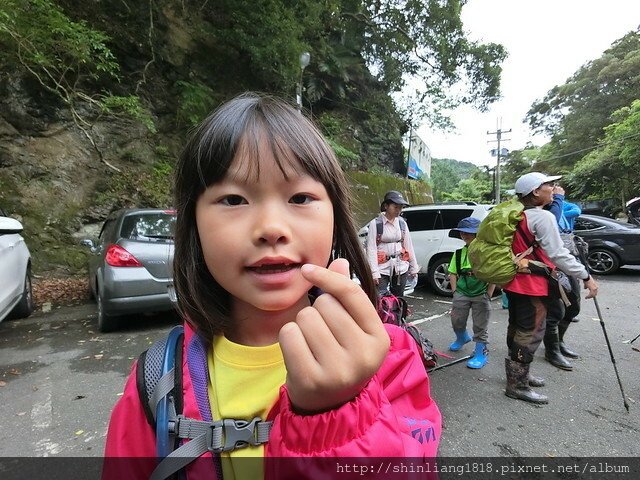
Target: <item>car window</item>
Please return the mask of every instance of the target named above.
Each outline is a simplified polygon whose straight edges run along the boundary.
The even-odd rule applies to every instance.
[[[173,241],[175,226],[175,214],[162,212],[156,213],[141,213],[128,215],[124,218],[120,232],[120,237],[137,241],[160,242],[168,242]]]
[[[103,225],[98,237],[100,242],[104,241],[104,239],[108,234],[108,233],[112,228],[113,224],[115,220],[114,218],[108,218]]]
[[[473,212],[473,209],[444,209],[441,211],[443,228],[448,229],[456,228],[460,220],[467,217],[471,216]]]
[[[411,232],[434,230],[443,228],[440,220],[439,219],[438,210],[424,210],[404,211],[402,215],[406,220],[408,227]]]
[[[574,231],[581,231],[598,229],[603,227],[603,225],[594,221],[584,218],[578,217],[575,221]]]

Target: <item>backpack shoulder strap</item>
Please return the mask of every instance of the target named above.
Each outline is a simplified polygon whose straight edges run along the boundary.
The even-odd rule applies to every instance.
[[[383,231],[383,221],[380,215],[376,218],[376,244],[380,243]]]
[[[401,243],[404,248],[404,241],[407,228],[406,220],[402,217],[400,215],[399,220],[401,232]]]
[[[456,271],[458,276],[460,278],[462,269],[461,265],[462,249],[458,249],[455,253]]]
[[[521,236],[525,242],[528,248],[531,247],[538,247],[537,242],[534,236],[531,237],[533,238],[528,238],[522,226],[522,220],[516,224],[516,230]]]
[[[183,408],[182,389],[182,363],[184,335],[182,326],[176,326],[167,336],[157,341],[146,351],[139,356],[138,362],[136,383],[139,398],[144,410],[147,421],[156,431],[156,403],[152,403],[154,398],[159,395],[158,386],[163,376],[162,371],[169,340],[175,344],[169,348],[174,352],[175,358],[174,364],[180,366],[171,372],[172,380],[168,394],[173,396],[176,413],[182,413]]]
[[[182,387],[182,366],[184,335],[183,326],[175,326],[167,336],[154,343],[150,349],[140,355],[138,362],[137,390],[149,424],[153,427],[156,434],[157,455],[161,460],[150,477],[153,480],[162,480],[168,478],[208,451],[218,453],[249,445],[259,445],[267,442],[273,421],[263,421],[259,416],[250,421],[230,419],[209,422],[187,418],[182,415],[183,408]],[[179,446],[180,441],[185,439],[191,440]]]

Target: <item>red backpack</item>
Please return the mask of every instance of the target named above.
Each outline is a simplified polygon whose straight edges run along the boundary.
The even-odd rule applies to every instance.
[[[409,313],[408,304],[404,298],[391,295],[384,295],[379,298],[378,307],[378,313],[383,323],[387,323],[395,325],[406,331],[417,342],[422,354],[422,360],[426,370],[433,368],[437,365],[437,361],[438,357],[431,342],[413,325],[407,323],[406,319]]]

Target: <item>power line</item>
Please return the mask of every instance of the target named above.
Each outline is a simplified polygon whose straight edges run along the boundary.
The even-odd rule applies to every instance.
[[[544,161],[548,161],[560,159],[569,156],[603,147],[612,144],[617,143],[626,139],[635,137],[640,136],[640,133],[636,133],[621,137],[612,141],[606,142],[574,151],[554,157],[542,159]]]

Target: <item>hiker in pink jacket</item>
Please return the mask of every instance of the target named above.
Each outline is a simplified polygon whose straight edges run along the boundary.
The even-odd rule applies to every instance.
[[[222,419],[251,421],[257,418],[269,436],[250,445],[216,454],[207,453],[186,467],[188,478],[316,478],[330,476],[335,464],[320,460],[350,457],[435,457],[440,438],[442,416],[430,395],[429,382],[415,341],[400,328],[382,325],[376,311],[376,289],[352,219],[348,184],[330,147],[310,121],[280,99],[246,93],[225,104],[204,121],[188,143],[176,167],[176,222],[174,276],[179,310],[186,320],[182,362],[183,417],[210,422]],[[140,365],[135,365],[110,421],[105,453],[104,478],[148,478],[156,466],[156,437],[136,387]],[[351,280],[353,274],[361,280],[361,287]]]

